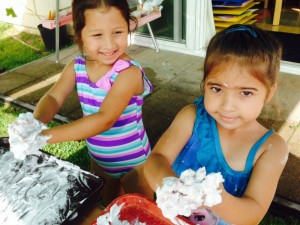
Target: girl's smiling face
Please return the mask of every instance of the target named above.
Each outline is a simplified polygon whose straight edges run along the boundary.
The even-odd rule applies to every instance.
[[[125,52],[127,48],[128,44],[128,23],[117,8],[113,7],[109,7],[108,9],[103,8],[91,9],[87,9],[84,14],[85,16],[85,25],[81,32],[81,36],[85,53],[87,54],[89,58],[95,60],[101,64],[111,65],[122,56]]]
[[[265,85],[251,74],[250,74],[248,70],[234,63],[228,65],[224,68],[212,72],[206,79],[204,85],[205,96],[204,101],[205,107],[207,111],[216,121],[219,125],[227,129],[236,129],[245,125],[247,125],[256,120],[260,114],[264,104],[270,100],[277,86],[271,88],[270,93]]]

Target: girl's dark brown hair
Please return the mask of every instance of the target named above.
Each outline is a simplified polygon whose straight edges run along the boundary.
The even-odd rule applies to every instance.
[[[87,9],[105,8],[108,9],[111,7],[115,7],[120,10],[121,13],[125,20],[127,21],[129,34],[130,33],[135,31],[137,27],[137,20],[131,13],[127,0],[73,0],[72,5],[73,28],[74,30],[74,39],[75,41],[78,45],[81,52],[83,53],[83,45],[81,37],[81,32],[85,25],[85,19],[84,14]],[[131,20],[135,25],[133,29],[130,28]]]
[[[252,75],[263,83],[268,89],[277,82],[279,71],[282,52],[282,46],[271,34],[253,25],[233,25],[217,33],[210,41],[207,50],[204,66],[204,74],[201,86],[203,90],[204,81],[210,73],[214,73],[223,69],[227,66],[236,63],[240,66],[246,68]]]

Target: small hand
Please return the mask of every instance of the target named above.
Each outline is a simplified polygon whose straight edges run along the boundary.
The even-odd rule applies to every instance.
[[[200,168],[196,171],[189,169],[182,172],[179,178],[175,177],[167,177],[163,179],[162,186],[156,190],[156,195],[157,197],[156,202],[159,208],[161,209],[164,216],[170,219],[174,218],[178,215],[182,215],[188,217],[190,216],[193,210],[206,206],[211,207],[215,205],[220,203],[222,200],[220,193],[222,192],[218,188],[224,180],[221,173],[214,173],[206,174],[205,167]]]
[[[18,118],[14,122],[8,126],[9,139],[10,145],[10,149],[14,154],[15,158],[21,159],[21,160],[25,159],[26,155],[30,154],[34,154],[38,153],[40,148],[47,144],[47,140],[51,138],[51,136],[46,136],[41,134],[42,130],[48,129],[47,126],[40,121],[35,119],[32,113],[28,112],[29,113],[24,113],[20,114]]]

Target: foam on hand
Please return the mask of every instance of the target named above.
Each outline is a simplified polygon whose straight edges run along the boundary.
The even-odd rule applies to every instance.
[[[21,113],[17,119],[13,123],[8,126],[9,141],[10,145],[10,150],[14,153],[14,157],[20,160],[24,160],[27,155],[34,154],[39,154],[39,149],[47,144],[47,140],[51,138],[51,136],[42,135],[41,132],[43,130],[48,129],[48,127],[40,121],[34,118],[33,114],[30,112],[26,113]]]
[[[206,206],[211,207],[218,204],[222,201],[221,194],[221,189],[218,188],[221,182],[225,182],[221,174],[222,173],[213,173],[207,174],[204,167],[194,171],[191,169],[186,170],[182,172],[179,178],[175,177],[167,177],[163,179],[162,186],[157,188],[156,193],[157,198],[156,202],[159,208],[161,209],[164,216],[174,222],[176,215],[182,215],[188,217],[191,215],[192,211],[202,206]]]

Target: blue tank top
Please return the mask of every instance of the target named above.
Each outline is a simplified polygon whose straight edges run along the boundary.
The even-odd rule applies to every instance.
[[[274,131],[270,130],[255,143],[248,154],[244,171],[236,171],[230,168],[226,161],[222,151],[216,123],[214,119],[208,114],[204,107],[204,101],[203,97],[198,99],[194,103],[196,106],[196,118],[192,135],[187,143],[176,159],[172,166],[172,168],[178,176],[185,170],[190,168],[196,171],[201,167],[205,167],[207,173],[220,172],[225,180],[223,184],[226,191],[231,194],[237,197],[241,197],[246,189],[252,170],[255,156],[258,150],[270,135],[274,133]]]

